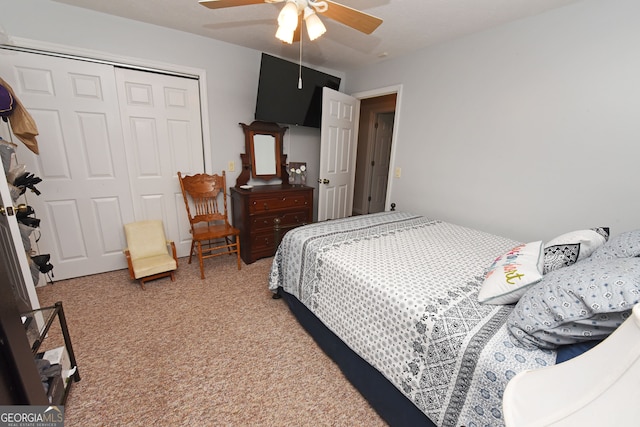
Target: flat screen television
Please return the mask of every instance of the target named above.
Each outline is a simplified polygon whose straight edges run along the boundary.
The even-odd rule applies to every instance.
[[[298,89],[299,65],[292,62],[263,53],[261,63],[255,114],[255,120],[319,128],[321,120],[322,104],[322,88],[326,86],[335,90],[339,89],[341,79],[337,77],[303,66],[301,71],[302,75],[302,89]]]

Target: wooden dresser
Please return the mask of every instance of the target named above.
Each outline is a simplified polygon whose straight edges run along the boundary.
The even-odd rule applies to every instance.
[[[245,263],[250,264],[261,258],[273,256],[282,237],[288,230],[309,223],[313,222],[313,192],[314,188],[302,185],[264,185],[246,189],[231,187],[231,203],[233,215],[233,225],[240,230],[241,256]]]

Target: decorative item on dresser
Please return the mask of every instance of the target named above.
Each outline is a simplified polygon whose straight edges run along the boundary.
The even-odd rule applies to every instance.
[[[313,221],[313,188],[305,185],[290,185],[287,167],[287,156],[282,153],[282,141],[287,128],[271,122],[255,121],[248,125],[240,122],[245,134],[245,153],[241,154],[242,170],[236,181],[236,186],[231,189],[231,198],[234,226],[240,230],[241,256],[245,263],[250,264],[261,258],[273,256],[282,237],[288,230]],[[251,179],[265,181],[266,185],[246,185]],[[272,180],[281,180],[279,184],[268,184]]]

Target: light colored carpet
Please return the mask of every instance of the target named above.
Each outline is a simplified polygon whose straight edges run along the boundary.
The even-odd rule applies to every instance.
[[[37,289],[42,307],[62,300],[82,380],[73,385],[66,407],[65,427],[116,426],[381,426],[386,425],[296,321],[283,300],[273,300],[267,288],[267,280],[271,259],[264,259],[238,270],[235,260],[228,256],[206,260],[206,279],[201,281],[197,263],[190,265],[182,258],[174,283],[168,278],[148,282],[144,292],[123,270],[58,282]]]

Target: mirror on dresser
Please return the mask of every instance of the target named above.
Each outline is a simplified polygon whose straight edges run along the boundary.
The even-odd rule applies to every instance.
[[[281,179],[283,184],[288,183],[288,175],[286,165],[286,155],[282,154],[283,138],[287,128],[279,126],[277,123],[255,121],[248,125],[241,123],[245,136],[245,153],[241,154],[242,166],[242,170],[236,181],[236,187],[244,186],[248,183],[249,179],[265,181],[266,183],[277,178]]]
[[[268,134],[255,134],[253,137],[253,168],[252,172],[254,177],[269,176],[277,175],[277,163],[278,150],[276,144],[276,140],[275,136]]]
[[[313,187],[300,184],[290,183],[287,167],[287,156],[282,153],[283,137],[287,129],[275,123],[255,121],[248,125],[241,123],[245,136],[245,153],[241,154],[242,170],[236,181],[236,186],[231,188],[231,200],[233,225],[240,230],[240,253],[244,263],[249,264],[261,258],[273,256],[284,234],[293,228],[313,222]],[[250,179],[252,185],[247,185]]]

